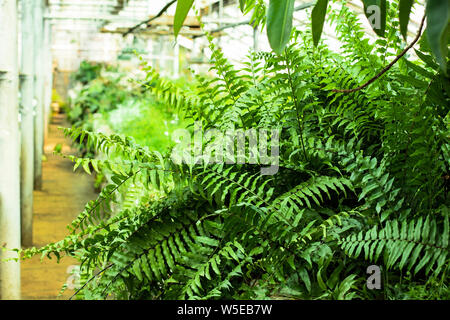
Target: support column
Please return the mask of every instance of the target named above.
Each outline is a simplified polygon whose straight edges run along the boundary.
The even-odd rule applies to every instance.
[[[0,131],[0,166],[1,170],[0,183],[0,248],[4,247],[10,249],[21,247],[20,236],[21,232],[20,217],[20,156],[18,112],[18,24],[17,0],[1,0],[0,5]],[[15,258],[17,253],[9,251],[0,250],[0,299],[20,299],[20,263],[13,261],[3,261],[6,259]]]
[[[32,246],[33,197],[34,171],[34,117],[33,113],[34,77],[33,54],[34,50],[33,29],[33,9],[35,2],[34,0],[21,0],[22,17],[21,26],[22,42],[21,59],[21,160],[21,225],[22,245],[26,247]]]
[[[52,64],[51,41],[51,19],[44,19],[44,47],[43,54],[44,72],[43,76],[44,82],[44,89],[43,100],[44,106],[45,114],[44,138],[44,144],[47,139],[48,129],[51,118],[51,111],[52,89]]]
[[[254,27],[253,30],[253,50],[256,52],[260,51],[259,50],[259,38],[260,32],[258,28],[259,27]]]
[[[179,54],[179,43],[177,42],[174,47],[174,64],[173,69],[174,69],[173,73],[173,77],[176,78],[180,77],[179,76],[180,69],[179,60],[180,59]]]
[[[35,0],[36,3],[34,9],[34,49],[35,47],[34,56],[34,72],[35,76],[34,87],[34,97],[36,102],[34,130],[34,137],[35,141],[34,152],[34,186],[35,190],[42,190],[42,159],[44,143],[44,123],[45,111],[43,99],[44,90],[43,86],[44,82],[43,77],[44,70],[43,57],[43,48],[44,44],[43,29],[43,0]]]
[[[218,15],[219,21],[218,28],[221,28],[222,26],[222,22],[224,10],[224,5],[223,0],[219,0],[219,8]],[[217,40],[218,46],[221,47],[221,37],[219,36]]]

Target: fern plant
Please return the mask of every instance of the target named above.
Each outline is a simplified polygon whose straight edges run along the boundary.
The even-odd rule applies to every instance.
[[[363,90],[350,93],[336,92],[332,89],[350,87],[372,76],[373,68],[384,65],[386,42],[371,43],[364,38],[355,15],[344,6],[330,15],[331,22],[339,21],[338,36],[343,44],[343,55],[330,52],[323,44],[313,50],[311,33],[294,31],[290,45],[279,56],[269,52],[251,53],[243,69],[238,70],[226,60],[219,46],[209,37],[214,77],[197,75],[191,88],[180,88],[144,63],[147,79],[141,84],[161,102],[176,108],[185,118],[201,123],[204,129],[213,128],[220,130],[273,127],[280,130],[278,173],[272,176],[261,175],[262,162],[228,163],[174,163],[169,152],[159,152],[137,145],[131,138],[118,135],[107,136],[78,128],[66,129],[65,133],[73,139],[106,155],[105,160],[70,156],[77,168],[111,175],[110,182],[70,225],[70,235],[59,242],[21,252],[24,259],[39,254],[60,259],[65,255],[76,257],[81,263],[82,286],[74,296],[81,299],[274,299],[278,298],[329,299],[373,298],[376,294],[365,289],[365,270],[370,263],[382,264],[391,278],[406,279],[416,286],[438,283],[441,298],[446,296],[449,264],[448,251],[448,111],[443,111],[443,100],[449,102],[446,87],[449,83],[430,54],[419,52],[427,60],[426,64],[409,59]],[[386,298],[399,297],[392,294],[397,284],[391,282],[381,294]],[[209,141],[202,141],[201,149],[209,147]],[[401,39],[390,41],[395,48]],[[422,92],[421,86],[427,83],[429,88]]]

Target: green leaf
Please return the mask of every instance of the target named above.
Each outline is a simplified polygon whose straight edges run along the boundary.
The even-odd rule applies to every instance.
[[[448,246],[449,242],[449,222],[448,213],[446,212],[445,211],[444,227],[442,239],[442,245],[445,249]]]
[[[328,289],[322,278],[322,274],[321,273],[323,269],[323,267],[320,267],[317,273],[317,281],[319,286],[322,290],[326,290]]]
[[[239,3],[241,12],[244,12],[246,3],[246,0],[239,0]]]
[[[76,164],[74,166],[73,171],[77,171],[75,170],[82,164],[83,160],[82,158],[78,158],[76,161]]]
[[[142,269],[149,280],[152,280],[152,275],[150,270],[148,261],[146,255],[144,254],[141,259],[141,263]]]
[[[191,8],[193,4],[194,0],[178,0],[174,19],[174,31],[175,37],[177,37],[182,26],[187,16],[189,11]]]
[[[91,175],[91,171],[89,165],[89,161],[83,161],[82,164],[82,166],[86,173],[89,173],[87,174]]]
[[[438,66],[434,61],[433,57],[429,55],[427,55],[422,52],[418,50],[415,50],[415,52],[420,59],[430,68],[433,69],[437,69]]]
[[[386,26],[386,0],[363,0],[364,6],[364,12],[371,26],[375,33],[379,36],[384,37]]]
[[[286,45],[289,41],[292,28],[292,24],[295,0],[270,0],[267,18],[267,33],[270,45],[273,50],[278,54],[282,53]]]
[[[220,275],[220,270],[218,268],[217,263],[216,261],[217,257],[213,257],[210,261],[211,262],[211,266],[214,271],[217,275]]]
[[[139,281],[143,281],[143,277],[141,272],[140,261],[138,260],[136,260],[133,264],[132,268],[135,274]]]
[[[196,239],[198,241],[204,244],[215,247],[219,245],[219,241],[216,240],[208,237],[201,236],[197,236]]]
[[[312,11],[311,19],[312,21],[312,33],[314,45],[317,46],[321,36],[322,32],[328,4],[328,0],[318,0]]]
[[[427,27],[427,36],[430,47],[433,53],[445,74],[447,74],[446,65],[446,60],[448,48],[448,38],[450,30],[450,26],[449,22],[450,16],[450,1],[446,0],[428,0],[426,5]]]
[[[405,60],[407,66],[416,72],[425,77],[431,80],[432,79],[433,79],[435,75],[424,68],[423,68],[417,64],[409,61],[407,60]]]
[[[414,0],[400,0],[399,5],[399,13],[400,31],[406,41],[409,21],[409,18],[411,10]]]
[[[100,173],[98,166],[98,160],[93,159],[91,162],[93,167],[95,171],[95,172]]]
[[[345,278],[339,286],[338,291],[338,295],[337,299],[340,300],[346,299],[345,298],[345,296],[348,291],[349,291],[356,281],[354,280],[356,276],[357,275],[352,274]]]
[[[310,278],[306,269],[305,268],[301,268],[298,272],[299,275],[301,279],[305,285],[305,286],[309,293],[310,291],[311,293],[311,283]]]

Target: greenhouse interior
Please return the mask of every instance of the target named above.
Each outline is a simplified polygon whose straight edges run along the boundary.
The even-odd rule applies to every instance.
[[[450,102],[450,0],[12,0],[0,0],[0,171],[0,300],[450,300],[449,278]]]

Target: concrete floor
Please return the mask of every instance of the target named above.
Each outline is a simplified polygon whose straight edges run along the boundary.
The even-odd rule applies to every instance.
[[[94,190],[92,177],[78,170],[74,174],[72,161],[53,154],[54,147],[58,144],[63,144],[63,154],[74,154],[75,152],[70,146],[70,140],[65,138],[62,131],[57,127],[71,127],[65,120],[64,115],[55,115],[49,128],[45,146],[45,153],[47,160],[43,162],[43,191],[34,191],[34,198],[33,245],[39,247],[49,243],[61,240],[68,234],[67,225],[81,212],[88,201],[97,198]],[[46,259],[40,264],[40,257],[36,256],[32,259],[22,262],[21,269],[22,300],[45,300],[66,299],[72,295],[75,291],[67,289],[61,297],[57,297],[63,285],[71,276],[67,269],[77,264],[74,259],[64,258],[57,265],[55,257],[51,260]]]

